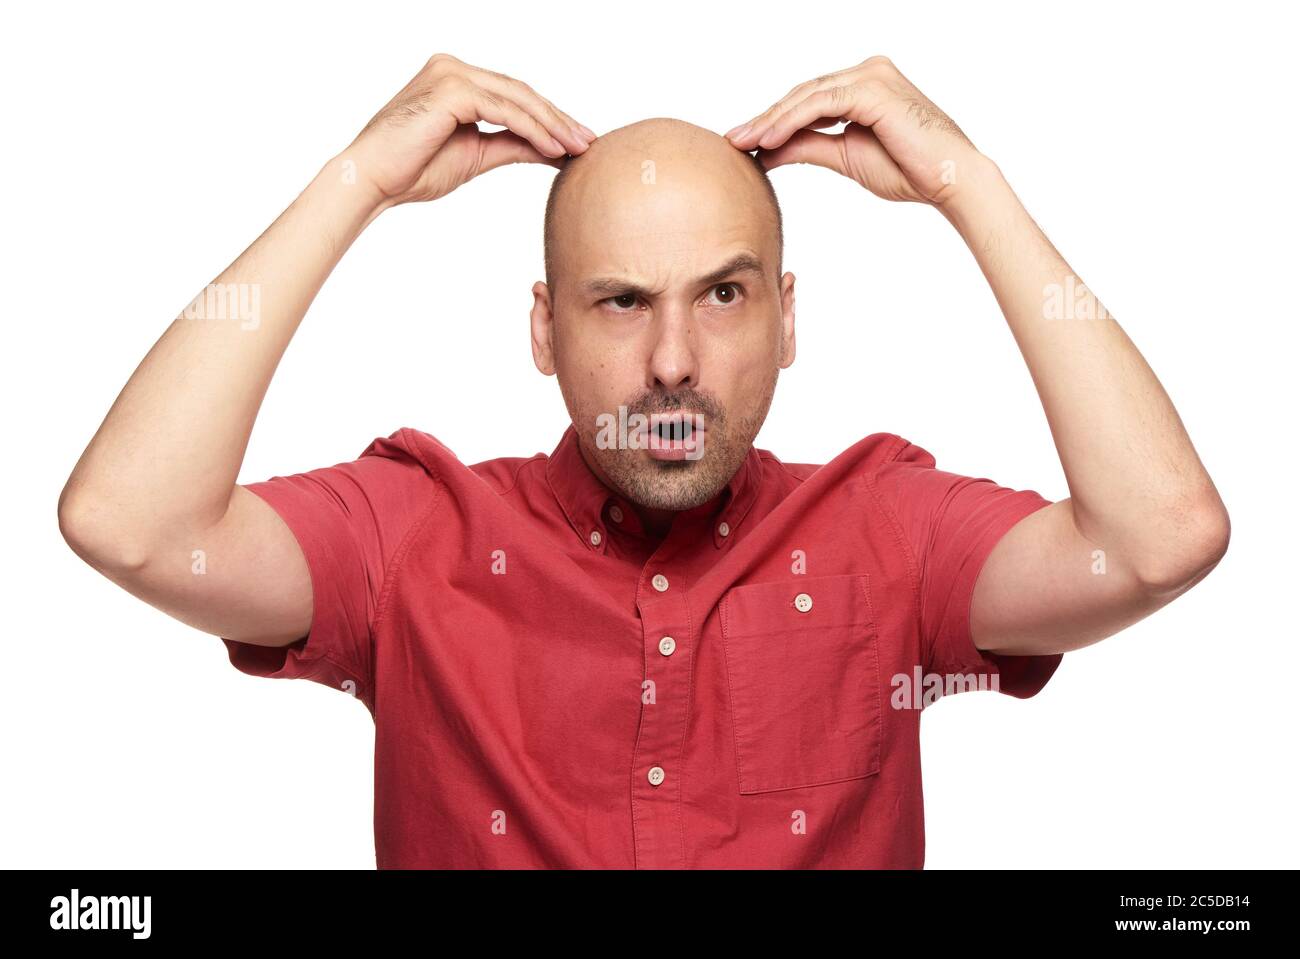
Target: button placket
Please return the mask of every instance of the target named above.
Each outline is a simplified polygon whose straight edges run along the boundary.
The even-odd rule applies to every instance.
[[[646,680],[654,691],[653,702],[642,700],[641,719],[633,760],[633,828],[637,868],[684,868],[680,831],[682,776],[680,766],[690,693],[690,626],[685,585],[679,573],[657,569],[653,560],[646,567],[651,588],[643,589],[639,601]]]

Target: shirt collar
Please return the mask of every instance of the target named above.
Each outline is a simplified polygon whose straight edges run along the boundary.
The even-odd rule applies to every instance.
[[[630,535],[645,536],[639,516],[628,499],[601,482],[583,459],[576,431],[570,423],[546,464],[546,476],[553,492],[570,525],[585,545],[593,551],[604,553],[612,526]],[[753,504],[758,492],[762,470],[761,454],[751,445],[744,460],[725,488],[707,503],[678,514],[673,527],[704,520],[711,520],[713,544],[720,549],[735,538],[735,534]]]

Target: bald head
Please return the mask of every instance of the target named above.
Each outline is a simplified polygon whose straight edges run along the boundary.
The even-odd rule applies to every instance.
[[[669,232],[677,243],[712,242],[721,217],[727,218],[722,228],[730,233],[753,232],[752,246],[767,250],[772,261],[763,264],[773,277],[780,276],[783,245],[781,210],[767,174],[757,158],[734,148],[724,137],[686,121],[652,117],[600,135],[582,155],[570,157],[552,182],[544,218],[544,260],[547,285],[556,296],[557,285],[573,266],[591,260],[591,254],[608,254],[610,237],[634,239],[643,229],[661,238]]]

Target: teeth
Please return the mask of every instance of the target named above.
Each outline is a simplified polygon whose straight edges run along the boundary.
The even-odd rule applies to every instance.
[[[672,419],[666,418],[659,421],[657,428],[659,435],[663,438],[673,440],[683,440],[693,434],[695,428],[689,419]]]
[[[696,431],[695,414],[670,414],[666,413],[657,415],[652,421],[654,431],[661,440],[668,441],[686,442],[692,440]]]

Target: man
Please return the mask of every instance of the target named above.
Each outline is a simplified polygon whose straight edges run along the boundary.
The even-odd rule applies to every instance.
[[[1135,348],[1034,224],[993,164],[883,57],[806,83],[725,138],[672,119],[638,122],[599,138],[522,83],[439,54],[215,283],[226,303],[263,303],[257,317],[211,318],[211,288],[172,324],[133,375],[70,477],[58,513],[67,542],[101,573],[178,619],[223,638],[234,666],[253,675],[312,679],[353,693],[376,721],[376,854],[378,867],[921,867],[924,855],[918,708],[945,692],[987,684],[1018,698],[1036,694],[1068,652],[1114,634],[1183,593],[1219,562],[1230,536],[1227,514],[1165,393]],[[375,441],[356,461],[242,487],[235,482],[259,404],[283,351],[327,274],[363,228],[392,205],[439,198],[480,173],[513,161],[561,167],[547,209],[546,281],[533,286],[532,348],[539,371],[556,375],[573,422],[551,454],[464,465],[433,436],[407,428]],[[781,272],[780,215],[764,171],[793,161],[824,165],[885,198],[934,205],[966,240],[990,283],[1037,385],[1072,495],[1062,502],[937,469],[929,452],[891,433],[871,433],[822,466],[788,464],[753,446],[781,370],[794,361],[794,275]]]

